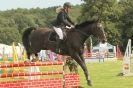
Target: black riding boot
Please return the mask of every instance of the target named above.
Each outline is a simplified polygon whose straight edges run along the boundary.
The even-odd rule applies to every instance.
[[[59,52],[60,54],[60,45],[62,41],[63,40],[59,39],[58,38],[56,48],[56,52]]]

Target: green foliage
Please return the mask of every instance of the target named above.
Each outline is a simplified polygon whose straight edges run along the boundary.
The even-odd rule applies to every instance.
[[[72,12],[71,10],[70,16],[75,23],[77,23],[77,21],[79,17],[81,14],[81,10],[82,6],[81,5],[77,5],[73,7],[72,8]]]
[[[15,42],[21,42],[21,40],[20,36],[22,36],[22,34],[25,28],[32,26],[37,27],[37,26],[42,27],[51,26],[51,22],[56,19],[57,14],[56,12],[56,8],[58,7],[49,7],[51,8],[46,8],[42,9],[38,8],[34,9],[33,8],[28,10],[29,9],[23,9],[19,8],[15,10],[14,9],[5,11],[0,11],[0,40],[1,43],[12,44],[13,40]],[[80,15],[80,8],[81,8],[78,4],[77,6],[73,6],[72,14],[70,14],[71,18],[76,22],[77,17]]]
[[[127,37],[131,37],[133,34],[133,19],[132,21],[133,17],[133,14],[132,16],[133,12],[133,1],[127,0],[129,2],[123,2],[122,4],[124,5],[128,3],[128,4],[125,8],[124,13],[122,15],[121,19],[123,23],[123,27],[122,25],[123,28],[124,33],[125,32]],[[124,29],[125,29],[125,30],[124,31]]]
[[[133,37],[133,1],[131,0],[121,0],[120,5],[123,6],[123,12],[121,18],[120,16],[121,24],[120,22],[120,27],[122,30],[121,35],[121,39],[123,42],[122,46],[126,46],[128,39]],[[125,47],[124,48],[125,50]]]
[[[116,45],[118,42],[120,38],[120,34],[121,35],[118,28],[118,24],[119,18],[122,12],[121,11],[118,3],[117,0],[84,0],[85,3],[81,6],[83,6],[82,11],[82,13],[79,20],[79,21],[83,22],[82,21],[95,19],[100,18],[103,22],[105,30],[107,34],[108,43],[109,41],[112,44]],[[93,40],[95,40],[94,38]]]
[[[20,35],[18,30],[14,28],[10,28],[8,27],[6,28],[0,28],[0,43],[9,44],[11,44],[13,42],[20,42],[21,38],[21,35]]]

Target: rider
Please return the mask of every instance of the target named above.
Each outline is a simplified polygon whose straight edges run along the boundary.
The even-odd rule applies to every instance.
[[[69,27],[70,28],[74,28],[74,21],[73,23],[68,15],[69,11],[70,13],[71,7],[72,7],[70,2],[66,2],[65,4],[64,2],[63,8],[61,10],[58,14],[56,19],[53,23],[53,27],[55,31],[59,36],[59,38],[57,42],[58,43],[56,48],[59,49],[61,41],[63,40],[63,33],[61,28]]]

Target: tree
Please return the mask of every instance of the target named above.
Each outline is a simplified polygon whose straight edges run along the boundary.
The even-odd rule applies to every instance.
[[[4,11],[0,11],[0,42],[3,43],[9,44],[13,42],[14,41],[16,41],[21,42],[21,38],[22,34],[25,29],[26,28],[32,26],[37,27],[35,26],[43,27],[47,27],[52,24],[50,23],[55,20],[57,15],[56,10],[54,10],[58,7],[50,7],[48,8],[39,9],[41,8],[22,9],[22,8],[15,9]],[[74,22],[78,21],[76,20],[77,18],[80,14],[80,12],[81,6],[76,5],[78,6],[73,6],[72,13],[73,14],[70,14],[71,17]]]
[[[8,44],[12,44],[12,42],[20,42],[21,40],[21,35],[20,35],[18,30],[14,28],[3,28],[1,29],[0,27],[0,43]]]
[[[82,11],[82,13],[79,20],[80,22],[84,21],[89,20],[100,18],[102,20],[104,27],[106,34],[107,32],[107,36],[108,42],[109,42],[114,45],[118,44],[120,41],[120,35],[121,35],[119,31],[120,31],[119,28],[118,24],[119,20],[119,18],[122,12],[121,11],[121,7],[120,9],[119,4],[117,0],[84,0],[84,4],[81,6],[83,6]]]
[[[131,0],[121,0],[120,3],[120,4],[123,8],[123,12],[121,18],[120,17],[121,21],[121,25],[122,33],[121,32],[122,36],[121,35],[122,39],[121,40],[123,41],[122,46],[123,48],[124,46],[123,51],[124,51],[126,47],[126,45],[128,41],[129,38],[133,38],[133,1]]]
[[[22,31],[23,29],[28,27],[31,26],[35,26],[35,24],[32,18],[31,17],[31,16],[26,15],[26,16],[19,14],[21,15],[16,15],[15,19],[14,17],[15,21],[15,22],[17,26],[20,33],[22,33]]]

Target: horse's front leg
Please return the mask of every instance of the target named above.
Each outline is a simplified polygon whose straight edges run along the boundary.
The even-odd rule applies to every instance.
[[[79,55],[81,59],[85,64],[85,60],[82,54]]]
[[[39,57],[37,53],[35,53],[35,55],[34,62],[39,61]]]
[[[85,63],[85,60],[83,56],[84,51],[84,47],[83,49],[82,47],[79,53],[79,55],[82,61]]]
[[[72,58],[76,59],[75,60],[81,67],[84,72],[85,77],[86,77],[87,82],[89,86],[93,86],[92,85],[88,72],[85,62],[83,61],[78,53],[74,53],[72,56]]]
[[[39,58],[37,53],[33,54],[30,56],[30,61],[35,62],[39,61]]]

